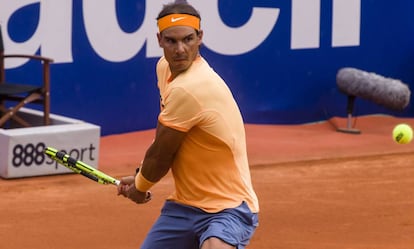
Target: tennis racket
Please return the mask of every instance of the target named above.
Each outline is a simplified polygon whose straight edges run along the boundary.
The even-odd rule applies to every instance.
[[[46,147],[44,152],[46,155],[60,164],[70,169],[75,172],[84,176],[99,183],[104,184],[112,184],[118,186],[120,183],[120,181],[98,170],[79,160],[74,159],[67,154],[62,151],[58,151],[58,150],[51,147]]]

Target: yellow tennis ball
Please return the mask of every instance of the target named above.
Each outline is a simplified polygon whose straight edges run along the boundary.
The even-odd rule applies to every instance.
[[[410,143],[413,137],[413,131],[411,127],[407,124],[399,124],[395,126],[393,130],[393,137],[394,141],[400,144],[406,144]]]

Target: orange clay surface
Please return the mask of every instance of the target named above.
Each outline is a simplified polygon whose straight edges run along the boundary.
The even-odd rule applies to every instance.
[[[405,122],[414,126],[414,119],[404,119],[387,116],[374,115],[357,118],[355,128],[362,130],[360,135],[338,133],[333,127],[346,127],[346,119],[336,117],[328,122],[300,125],[246,125],[247,140],[253,182],[261,204],[260,225],[248,248],[254,249],[414,249],[414,142],[407,145],[396,144],[391,137],[392,128],[398,123]],[[172,177],[168,175],[153,188],[154,199],[149,203],[139,206],[116,194],[116,187],[100,185],[76,174],[67,174],[8,180],[0,179],[0,248],[15,249],[73,249],[77,248],[98,249],[126,249],[139,247],[151,225],[157,217],[164,200],[173,189]],[[101,170],[118,178],[133,173],[152,139],[154,130],[101,137],[99,164]]]

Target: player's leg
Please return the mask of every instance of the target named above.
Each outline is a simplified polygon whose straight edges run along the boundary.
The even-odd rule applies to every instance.
[[[168,249],[172,248],[189,249],[195,249],[199,248],[199,243],[192,227],[192,223],[189,217],[191,210],[186,210],[185,207],[180,206],[172,202],[167,201],[161,211],[160,217],[156,221],[147,235],[140,249]]]
[[[258,225],[258,215],[251,212],[247,204],[243,202],[241,205],[235,208],[226,209],[218,213],[208,214],[209,217],[203,220],[199,220],[201,224],[198,227],[198,231],[201,231],[200,238],[201,249],[244,249],[249,242],[254,233],[255,230]]]
[[[211,237],[207,239],[206,239],[203,244],[202,243],[201,249],[236,249],[236,247],[225,242],[215,237]]]

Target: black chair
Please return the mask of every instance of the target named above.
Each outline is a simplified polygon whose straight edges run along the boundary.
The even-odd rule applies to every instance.
[[[19,109],[30,103],[39,104],[43,107],[43,125],[50,125],[50,65],[53,61],[52,59],[36,55],[14,54],[4,54],[4,46],[2,34],[0,25],[0,127],[4,127],[7,122],[13,120],[23,127],[28,127],[33,126],[19,115]],[[7,82],[5,74],[5,58],[25,58],[31,60],[38,61],[42,69],[42,79],[41,83],[23,83],[25,84]]]

